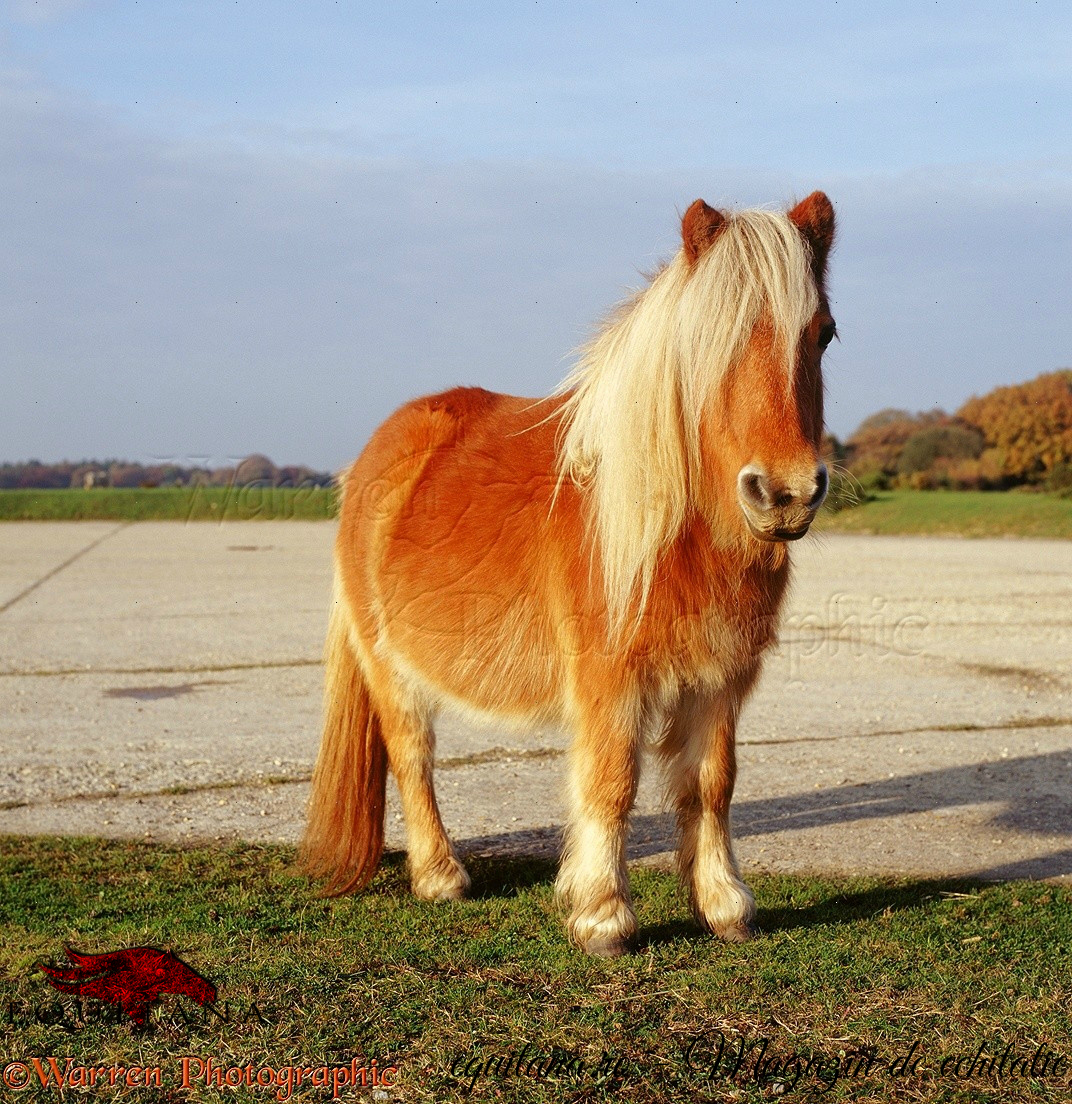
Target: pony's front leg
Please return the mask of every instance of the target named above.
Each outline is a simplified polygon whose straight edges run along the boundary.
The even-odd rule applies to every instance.
[[[670,717],[661,750],[668,763],[672,796],[675,802],[681,839],[678,857],[679,872],[688,889],[693,911],[701,926],[728,941],[742,942],[756,934],[754,896],[741,878],[731,844],[730,807],[736,776],[735,735],[737,710],[752,679],[750,675],[745,686],[735,685],[719,693],[687,692]]]
[[[625,853],[628,818],[636,796],[639,742],[639,724],[598,714],[587,717],[579,727],[573,748],[570,787],[571,808],[562,861],[556,885],[556,895],[571,908],[568,924],[571,940],[588,953],[603,957],[616,957],[630,950],[637,928],[629,887]]]

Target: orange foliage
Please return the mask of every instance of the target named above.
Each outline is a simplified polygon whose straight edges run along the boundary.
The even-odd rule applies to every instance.
[[[847,466],[854,475],[861,476],[880,472],[890,476],[896,472],[899,459],[907,441],[922,429],[942,424],[948,419],[942,411],[914,414],[904,410],[886,409],[868,417],[845,442]]]
[[[997,388],[981,398],[972,398],[958,412],[958,417],[981,430],[990,449],[994,450],[1005,476],[1018,481],[1038,481],[1060,464],[1072,461],[1072,369],[1045,374],[1025,383]]]

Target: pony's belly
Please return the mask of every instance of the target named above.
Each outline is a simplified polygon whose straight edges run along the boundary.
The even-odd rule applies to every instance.
[[[383,607],[377,650],[399,673],[431,699],[446,700],[456,708],[492,717],[520,720],[540,720],[559,713],[557,662],[540,627],[539,611],[532,597],[490,587],[460,586],[456,584],[427,589],[397,586]]]

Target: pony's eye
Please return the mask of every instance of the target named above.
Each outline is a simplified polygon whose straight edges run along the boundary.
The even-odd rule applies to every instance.
[[[825,350],[836,335],[836,327],[834,323],[830,322],[822,327],[818,337],[818,344],[820,349]]]

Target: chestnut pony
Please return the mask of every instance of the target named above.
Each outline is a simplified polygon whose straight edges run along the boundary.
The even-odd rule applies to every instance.
[[[381,859],[387,766],[396,778],[407,826],[412,891],[426,899],[462,898],[471,883],[443,827],[433,790],[434,718],[443,705],[498,722],[559,723],[571,729],[570,815],[556,891],[568,905],[570,938],[589,953],[611,956],[628,950],[637,930],[625,862],[628,818],[635,798],[640,751],[649,742],[664,763],[681,833],[679,865],[700,924],[726,940],[744,940],[753,932],[754,899],[739,875],[731,844],[729,810],[735,778],[735,724],[770,643],[789,574],[787,542],[804,536],[827,492],[827,471],[821,460],[823,351],[835,332],[823,285],[835,214],[826,195],[816,192],[783,214],[758,209],[723,214],[697,199],[682,219],[682,246],[671,262],[605,323],[559,390],[550,399],[528,400],[466,387],[415,400],[387,419],[342,478],[341,516],[335,552],[335,593],[326,646],[326,721],[313,781],[303,853],[307,868],[330,877],[327,892],[344,893],[366,884]]]

